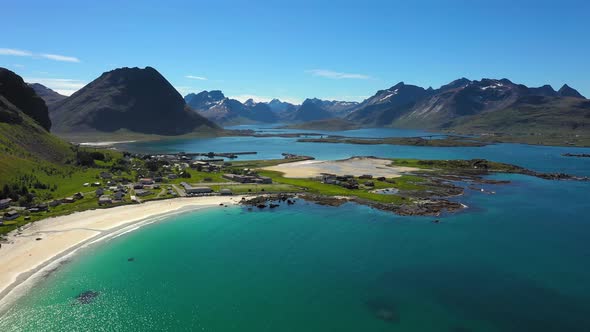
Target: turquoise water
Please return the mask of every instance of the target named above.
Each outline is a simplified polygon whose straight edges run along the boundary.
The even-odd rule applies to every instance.
[[[575,158],[562,156],[563,153],[590,153],[590,148],[536,146],[521,144],[495,144],[482,147],[457,147],[449,148],[382,145],[366,145],[311,143],[296,142],[296,138],[286,138],[272,137],[268,138],[246,137],[221,137],[217,138],[170,140],[155,142],[141,142],[122,145],[122,149],[133,151],[149,153],[196,152],[233,152],[256,151],[256,155],[242,155],[236,160],[259,159],[271,159],[282,158],[281,153],[292,153],[312,156],[318,159],[331,160],[347,158],[351,156],[369,156],[430,159],[465,159],[482,158],[502,162],[511,163],[544,172],[562,172],[579,175],[590,175],[590,158]],[[339,135],[365,137],[408,136],[421,136],[429,133],[421,131],[382,128],[378,129],[362,129],[343,132],[331,132]],[[257,129],[262,132],[290,131],[254,126],[247,126],[248,129]]]
[[[92,330],[159,331],[370,331],[590,331],[590,267],[588,182],[549,181],[520,175],[498,175],[493,178],[512,180],[508,185],[485,185],[497,195],[468,191],[461,201],[470,207],[464,212],[442,217],[440,223],[433,223],[431,217],[402,217],[353,204],[333,208],[304,203],[267,210],[250,212],[240,207],[215,208],[176,215],[82,250],[66,264],[39,282],[30,293],[16,302],[0,319],[0,331]],[[590,165],[586,159],[560,157],[560,153],[590,150],[505,144],[479,148],[430,149],[389,146],[358,146],[291,143],[288,153],[297,145],[307,153],[330,159],[366,154],[422,158],[454,158],[471,155],[515,163],[536,169],[590,175]],[[241,138],[225,138],[209,141],[206,151],[237,151]],[[162,143],[156,148],[201,147],[203,141],[184,141],[175,143]],[[280,147],[272,137],[256,147],[269,156]],[[80,304],[75,298],[87,290],[99,293],[92,303]]]
[[[247,212],[244,208],[217,208],[178,215],[86,249],[35,287],[30,295],[18,301],[2,319],[1,331],[70,330],[189,331],[586,331],[590,330],[590,269],[587,264],[590,255],[588,218],[583,218],[587,205],[588,183],[554,182],[521,176],[509,176],[513,184],[494,187],[498,195],[470,193],[465,197],[470,211],[445,217],[437,224],[427,217],[401,217],[352,204],[337,208],[317,206],[300,202],[291,207],[283,206],[273,210]],[[100,292],[93,303],[77,304],[75,296],[89,290]]]

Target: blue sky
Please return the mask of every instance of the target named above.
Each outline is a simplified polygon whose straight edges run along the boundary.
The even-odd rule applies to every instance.
[[[29,81],[39,82],[68,95],[105,71],[124,66],[155,66],[182,94],[220,88],[226,95],[243,99],[252,96],[259,100],[275,98],[298,102],[307,97],[347,100],[361,100],[400,81],[434,88],[460,77],[474,78],[505,78],[531,86],[550,84],[557,90],[565,82],[590,97],[590,1],[530,1],[526,0],[466,1],[288,1],[122,1],[34,1],[20,0],[1,3],[3,18],[0,22],[0,65],[16,72]]]

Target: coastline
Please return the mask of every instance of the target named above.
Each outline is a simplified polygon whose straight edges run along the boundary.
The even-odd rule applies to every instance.
[[[19,289],[27,287],[28,282],[53,265],[55,265],[81,248],[96,242],[132,231],[166,216],[178,213],[222,205],[237,205],[244,196],[210,196],[203,197],[180,198],[156,201],[151,201],[141,204],[120,206],[107,209],[89,210],[62,216],[44,219],[28,225],[20,232],[16,230],[8,234],[6,243],[2,243],[0,250],[0,314],[11,298],[22,294]]]

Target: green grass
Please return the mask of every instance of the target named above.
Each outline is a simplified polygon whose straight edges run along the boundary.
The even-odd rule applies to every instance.
[[[299,192],[301,191],[298,187],[287,184],[233,184],[229,185],[216,185],[210,186],[215,192],[219,192],[220,189],[224,189],[226,188],[232,190],[233,194],[261,193],[288,193]]]
[[[302,192],[306,192],[330,196],[355,196],[360,198],[383,203],[400,203],[404,201],[401,196],[395,195],[385,195],[372,193],[368,192],[373,189],[349,189],[336,185],[326,184],[314,179],[290,178],[283,177],[283,173],[274,171],[269,171],[265,170],[259,172],[259,174],[270,177],[277,183],[288,184],[292,186],[300,188]],[[373,181],[376,185],[374,189],[391,188],[397,188],[397,184],[392,184],[385,182]],[[414,184],[411,184],[410,179],[401,180],[399,185],[413,188]],[[365,183],[362,179],[359,183]],[[402,178],[397,178],[396,181]]]

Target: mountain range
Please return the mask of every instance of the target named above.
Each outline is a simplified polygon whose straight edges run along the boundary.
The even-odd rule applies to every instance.
[[[203,91],[197,94],[192,93],[185,96],[184,100],[191,108],[199,114],[216,123],[227,125],[234,124],[239,124],[260,122],[265,123],[273,123],[278,121],[279,117],[277,113],[272,111],[269,105],[265,103],[257,103],[250,99],[243,103],[235,99],[227,98],[221,91],[215,90],[210,91]]]
[[[146,134],[169,135],[216,131],[221,129],[218,125],[228,125],[258,123],[292,123],[303,129],[306,122],[312,122],[314,129],[324,125],[332,129],[336,127],[397,127],[477,133],[488,132],[529,133],[543,131],[578,133],[590,130],[590,102],[576,90],[565,84],[558,91],[548,85],[529,87],[504,79],[492,79],[470,80],[462,77],[437,89],[420,87],[402,82],[383,90],[361,102],[333,101],[310,98],[298,105],[275,99],[268,102],[257,102],[251,99],[243,102],[225,96],[222,91],[214,90],[188,94],[183,98],[162,75],[152,67],[145,68],[120,68],[107,72],[69,97],[65,97],[39,84],[30,83],[30,88],[49,105],[49,119],[43,118],[42,113],[30,115],[41,125],[48,129],[53,122],[53,131],[60,133],[96,131],[106,133],[116,132],[120,130]]]
[[[382,90],[361,103],[344,118],[364,126],[384,126],[429,129],[454,129],[481,131],[502,131],[510,126],[510,131],[519,129],[528,131],[525,126],[529,125],[567,129],[586,130],[590,129],[590,102],[574,89],[565,85],[557,91],[547,85],[537,88],[530,88],[524,85],[514,83],[507,79],[494,79],[470,80],[462,78],[436,89],[426,89],[413,85],[407,85],[401,82],[386,90]],[[519,119],[520,123],[515,123],[514,119]]]

